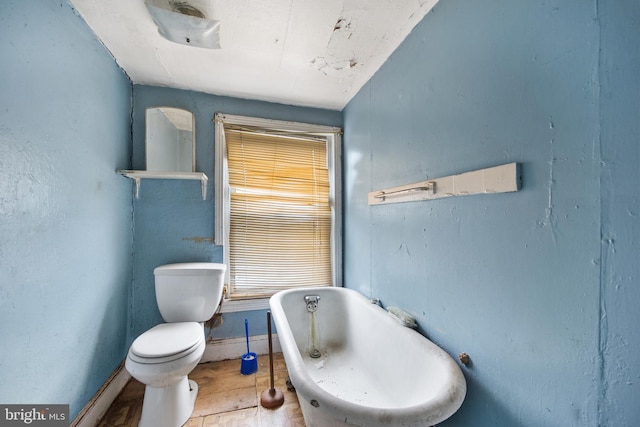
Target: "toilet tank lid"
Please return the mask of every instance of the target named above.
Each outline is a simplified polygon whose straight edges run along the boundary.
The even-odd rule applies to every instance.
[[[154,269],[154,275],[197,275],[210,273],[212,270],[226,272],[226,265],[219,263],[195,262],[193,263],[178,263],[159,266]]]

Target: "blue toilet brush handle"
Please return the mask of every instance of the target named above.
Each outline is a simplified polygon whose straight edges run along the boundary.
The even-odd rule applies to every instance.
[[[248,325],[248,321],[249,320],[245,319],[245,333],[246,337],[247,353],[248,354],[250,353],[249,344],[249,338]]]

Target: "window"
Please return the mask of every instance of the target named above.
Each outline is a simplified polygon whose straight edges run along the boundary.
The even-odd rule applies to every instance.
[[[263,299],[280,290],[299,287],[339,285],[341,274],[340,208],[339,203],[340,173],[339,166],[340,128],[227,115],[218,113],[215,117],[216,135],[216,192],[215,196],[216,244],[223,245],[225,262],[228,266],[227,300]]]

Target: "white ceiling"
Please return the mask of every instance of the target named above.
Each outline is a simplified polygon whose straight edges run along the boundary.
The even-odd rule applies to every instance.
[[[160,36],[143,0],[69,0],[135,84],[165,86],[214,94],[289,104],[341,110],[376,71],[438,0],[185,0],[205,13],[206,18],[220,20],[220,49],[207,49],[174,43]]]

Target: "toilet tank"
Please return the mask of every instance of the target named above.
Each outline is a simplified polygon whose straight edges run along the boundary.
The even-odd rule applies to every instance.
[[[180,263],[160,266],[154,269],[156,298],[161,315],[166,322],[183,322],[187,321],[204,322],[212,317],[220,303],[222,296],[226,269],[226,265],[215,263]]]

